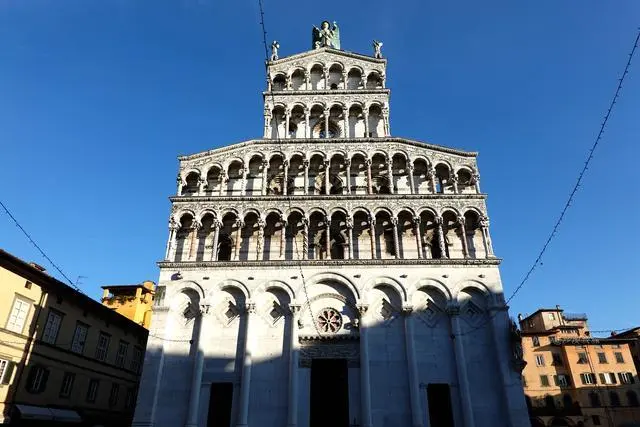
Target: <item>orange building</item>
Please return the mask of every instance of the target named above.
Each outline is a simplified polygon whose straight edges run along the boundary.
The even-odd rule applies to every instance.
[[[633,340],[629,344],[634,361],[637,371],[640,372],[640,326],[639,326],[617,334],[611,335],[620,338],[624,338]]]
[[[103,291],[102,304],[108,307],[149,330],[151,323],[152,308],[155,292],[155,283],[151,281],[145,281],[136,285],[120,285],[102,286]]]
[[[586,314],[567,314],[558,306],[553,309],[540,309],[526,317],[519,316],[524,358],[527,363],[522,375],[525,394],[533,427],[552,426],[640,426],[640,385],[629,345],[633,340],[616,336],[608,338],[593,338],[589,332]]]

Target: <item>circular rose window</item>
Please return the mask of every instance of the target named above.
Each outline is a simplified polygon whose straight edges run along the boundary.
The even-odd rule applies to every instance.
[[[332,308],[323,308],[317,317],[317,321],[319,329],[323,332],[335,333],[341,328],[342,324],[342,317],[340,313],[336,310]]]

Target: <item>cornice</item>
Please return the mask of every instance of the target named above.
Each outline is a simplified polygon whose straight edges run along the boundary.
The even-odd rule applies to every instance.
[[[481,194],[383,194],[365,195],[361,194],[343,195],[274,195],[212,196],[172,196],[168,198],[172,202],[212,202],[235,201],[241,202],[252,201],[283,201],[294,200],[298,201],[315,200],[338,201],[343,200],[347,200],[351,201],[356,200],[362,201],[367,200],[380,200],[384,201],[411,200],[487,200],[487,194]]]
[[[177,269],[186,271],[207,268],[224,268],[228,269],[241,268],[281,269],[287,267],[295,268],[304,267],[336,267],[359,266],[382,266],[387,267],[412,265],[449,267],[460,266],[497,266],[501,264],[502,258],[488,258],[484,259],[362,259],[340,260],[281,260],[259,261],[188,261],[182,262],[160,261],[156,264],[162,269]]]
[[[303,52],[280,58],[274,61],[267,61],[267,66],[272,66],[279,65],[299,59],[315,56],[321,53],[329,53],[360,60],[368,61],[372,63],[381,64],[386,64],[387,62],[386,58],[377,58],[370,56],[343,50],[339,50],[327,47],[323,47]]]
[[[295,96],[299,97],[303,95],[374,95],[383,94],[390,95],[391,90],[387,88],[382,89],[352,89],[346,90],[342,89],[328,90],[296,90],[268,91],[263,91],[263,97],[267,97],[271,98],[272,96],[276,97],[283,96]]]
[[[328,139],[308,138],[282,139],[253,139],[232,144],[198,153],[177,156],[179,161],[184,161],[197,159],[215,154],[221,154],[236,149],[253,145],[263,145],[276,144],[281,147],[290,144],[307,144],[311,145],[324,143],[325,144],[357,144],[368,143],[372,144],[397,143],[409,145],[417,147],[465,157],[473,158],[477,157],[478,152],[469,152],[400,137],[378,137],[374,138],[332,138]]]

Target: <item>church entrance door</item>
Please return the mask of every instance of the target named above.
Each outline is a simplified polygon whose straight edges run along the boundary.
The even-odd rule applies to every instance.
[[[349,427],[349,422],[348,368],[346,359],[313,359],[311,366],[310,421],[310,427]]]
[[[231,414],[233,390],[233,383],[212,383],[211,385],[209,406],[207,422],[207,427],[231,427]]]

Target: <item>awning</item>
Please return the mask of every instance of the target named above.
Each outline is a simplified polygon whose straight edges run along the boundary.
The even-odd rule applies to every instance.
[[[53,419],[56,421],[60,421],[74,423],[78,423],[82,422],[82,418],[80,416],[76,411],[64,409],[49,409],[53,415]]]
[[[21,419],[38,420],[53,420],[53,413],[48,408],[36,406],[18,404],[14,406],[20,411]]]

